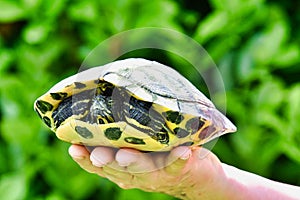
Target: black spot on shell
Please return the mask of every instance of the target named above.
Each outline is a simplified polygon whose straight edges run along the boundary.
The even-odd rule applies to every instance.
[[[200,133],[198,137],[202,140],[207,138],[214,134],[216,130],[216,128],[212,126],[208,126],[204,128]]]
[[[85,84],[78,82],[74,82],[75,88],[76,89],[82,89],[86,87],[86,84]]]
[[[38,115],[41,120],[42,118],[42,117],[40,113],[39,113],[37,109],[34,109],[35,111]]]
[[[179,112],[175,111],[166,111],[168,112],[163,113],[167,120],[173,123],[177,124],[181,123],[184,118]]]
[[[42,119],[45,124],[50,128],[51,128],[51,120],[47,117],[45,115]]]
[[[191,134],[195,134],[196,132],[202,128],[205,123],[205,122],[200,119],[202,118],[193,118],[189,119],[186,123],[186,130],[188,130]]]
[[[116,127],[110,127],[112,128],[107,128],[104,132],[104,133],[107,139],[108,138],[110,140],[117,140],[121,137],[122,131],[121,132],[120,128]]]
[[[93,138],[93,136],[92,132],[85,127],[77,126],[76,125],[75,130],[80,136],[84,138],[89,139]]]
[[[50,93],[51,97],[56,100],[62,100],[66,98],[67,97],[67,93],[63,92],[59,92],[57,93]]]
[[[132,144],[145,145],[146,144],[143,139],[132,137],[127,137],[123,139],[128,143]]]
[[[173,130],[175,135],[179,138],[183,138],[188,136],[190,133],[187,131],[181,128],[178,127]]]
[[[42,100],[38,100],[37,102],[36,100],[36,105],[39,110],[44,114],[48,111],[51,111],[53,109],[53,105],[51,105],[51,104],[47,102]]]

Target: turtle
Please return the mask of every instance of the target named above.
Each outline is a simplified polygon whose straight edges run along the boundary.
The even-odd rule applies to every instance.
[[[190,82],[174,69],[161,63],[140,58],[129,58],[123,60],[119,60],[100,66],[91,68],[76,74],[61,81],[55,85],[47,92],[36,100],[34,104],[34,109],[45,124],[54,132],[59,139],[74,144],[79,144],[89,146],[105,146],[117,148],[132,148],[142,151],[168,151],[177,146],[183,145],[194,146],[202,145],[223,134],[237,131],[235,125],[215,107],[213,103]]]

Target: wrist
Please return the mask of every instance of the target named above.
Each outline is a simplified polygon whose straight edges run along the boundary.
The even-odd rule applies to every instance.
[[[227,197],[230,197],[230,199],[245,199],[254,200],[261,199],[265,200],[288,199],[286,200],[293,199],[299,199],[299,195],[300,191],[299,187],[273,181],[269,179],[244,171],[228,165],[221,163],[226,176],[228,187]]]

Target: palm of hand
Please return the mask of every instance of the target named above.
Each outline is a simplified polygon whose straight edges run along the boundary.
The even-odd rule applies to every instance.
[[[89,152],[85,147],[77,145],[72,145],[69,150],[70,154],[77,163],[85,170],[91,173],[95,173],[112,181],[124,189],[137,188],[151,192],[160,192],[181,198],[190,199],[197,197],[208,198],[212,196],[216,198],[216,191],[222,183],[225,177],[221,164],[217,157],[209,151],[203,148],[199,147],[192,149],[184,146],[178,147],[167,153],[143,153],[133,149],[120,149],[118,151],[108,147],[98,147]]]

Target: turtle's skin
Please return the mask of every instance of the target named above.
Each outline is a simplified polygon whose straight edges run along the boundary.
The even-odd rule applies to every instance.
[[[89,146],[107,146],[119,148],[124,147],[133,148],[144,151],[167,151],[178,145],[201,145],[223,134],[236,131],[236,127],[220,112],[216,109],[212,102],[207,98],[187,80],[177,72],[171,68],[156,62],[138,58],[133,58],[110,63],[103,66],[92,68],[65,79],[57,84],[35,101],[34,108],[40,117],[49,128],[54,131],[59,139],[75,144],[81,144]]]

